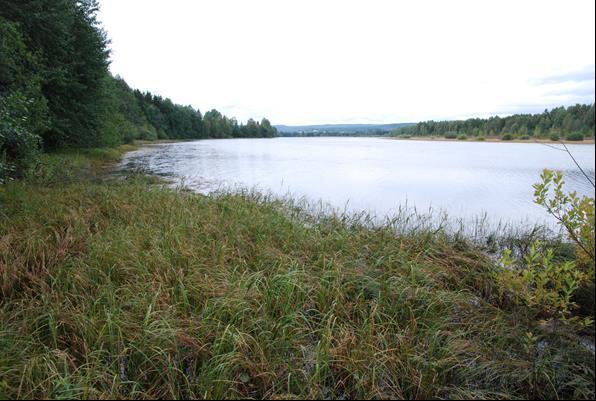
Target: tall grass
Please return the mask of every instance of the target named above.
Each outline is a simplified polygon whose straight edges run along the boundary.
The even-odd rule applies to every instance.
[[[594,398],[594,356],[573,332],[540,326],[523,308],[499,304],[490,272],[494,263],[478,246],[462,237],[424,228],[396,229],[396,222],[369,226],[364,216],[314,213],[299,202],[292,203],[249,192],[202,196],[170,188],[150,178],[134,175],[109,179],[107,163],[120,155],[116,152],[107,154],[54,155],[47,157],[31,179],[6,185],[0,191],[0,398],[530,398]]]

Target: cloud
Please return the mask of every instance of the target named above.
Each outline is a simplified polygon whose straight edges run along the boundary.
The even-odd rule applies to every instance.
[[[591,82],[594,87],[596,65],[592,64],[577,70],[565,72],[530,80],[530,84],[538,86],[543,85],[548,85],[566,83],[578,83]]]
[[[585,81],[578,84],[561,84],[552,89],[545,91],[545,95],[552,96],[559,96],[580,97],[584,98],[585,97],[594,98],[595,88],[595,81]]]
[[[570,69],[552,74],[545,75],[529,81],[531,91],[533,92],[536,100],[529,108],[531,110],[539,106],[550,107],[560,105],[566,105],[578,103],[594,103],[596,85],[595,72],[595,64],[589,64],[580,68]],[[527,112],[523,106],[519,108],[522,112]]]

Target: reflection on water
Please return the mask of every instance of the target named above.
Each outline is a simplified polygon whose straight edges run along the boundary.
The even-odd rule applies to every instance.
[[[127,155],[123,161],[123,167],[129,169],[141,169],[150,173],[169,177],[196,191],[204,193],[223,188],[248,187],[280,195],[304,196],[313,201],[323,200],[338,208],[357,211],[368,210],[380,216],[392,215],[402,205],[406,204],[424,212],[430,208],[447,212],[451,217],[468,219],[486,213],[494,220],[514,222],[524,221],[545,222],[548,216],[541,208],[533,204],[533,184],[538,181],[542,169],[549,168],[564,171],[568,189],[594,196],[594,190],[575,166],[567,154],[544,145],[531,143],[493,143],[426,141],[402,141],[378,138],[278,138],[274,139],[247,139],[209,140],[153,145]],[[593,179],[595,146],[591,145],[568,145],[580,164]]]

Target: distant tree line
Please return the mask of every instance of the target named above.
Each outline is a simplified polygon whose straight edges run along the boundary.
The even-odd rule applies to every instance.
[[[215,109],[204,114],[190,107],[175,104],[169,99],[131,89],[124,80],[109,73],[109,42],[96,17],[98,9],[98,0],[0,0],[0,182],[7,177],[18,176],[30,165],[40,151],[70,147],[92,147],[111,146],[134,140],[253,137],[271,137],[276,135],[276,129],[265,119],[259,122],[250,119],[246,124],[239,124],[235,119],[224,116]]]
[[[321,137],[325,136],[336,137],[352,137],[375,136],[386,136],[391,134],[391,131],[383,130],[349,131],[351,132],[340,132],[332,130],[328,131],[315,131],[293,132],[288,132],[280,131],[278,136],[289,137]]]
[[[486,119],[474,118],[465,120],[447,121],[427,121],[397,129],[393,134],[397,136],[438,136],[455,137],[459,135],[476,136],[505,136],[513,138],[518,137],[529,137],[548,138],[569,137],[574,138],[593,137],[595,132],[595,104],[587,105],[578,104],[570,107],[559,107],[547,110],[540,114],[518,114],[507,117],[493,117]]]

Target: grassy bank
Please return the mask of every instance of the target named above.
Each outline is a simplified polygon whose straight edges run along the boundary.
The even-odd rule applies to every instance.
[[[110,166],[126,149],[45,156],[36,174],[27,180],[9,183],[0,189],[0,398],[302,398],[594,398],[594,354],[580,343],[580,338],[563,327],[541,326],[524,308],[500,303],[490,272],[494,263],[484,253],[463,241],[434,231],[395,235],[391,227],[368,228],[344,216],[310,217],[302,209],[255,194],[201,196],[167,188],[154,179],[141,176],[110,177]]]

